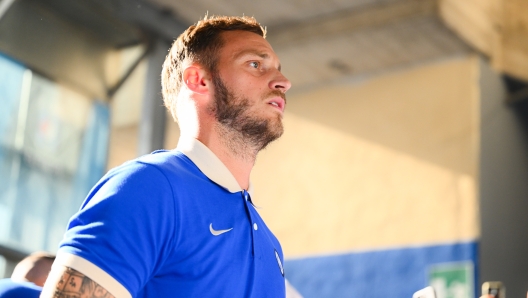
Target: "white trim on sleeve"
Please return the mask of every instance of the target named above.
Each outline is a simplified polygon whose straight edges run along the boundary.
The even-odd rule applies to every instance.
[[[95,265],[83,258],[66,252],[59,251],[54,262],[56,264],[64,266],[69,267],[78,271],[85,275],[97,283],[111,293],[114,297],[119,298],[132,298],[131,294],[130,294],[126,288],[111,276],[107,273]]]

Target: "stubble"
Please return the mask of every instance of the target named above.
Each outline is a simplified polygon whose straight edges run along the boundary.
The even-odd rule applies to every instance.
[[[257,153],[265,148],[270,143],[279,138],[283,133],[282,116],[278,113],[276,118],[267,118],[259,117],[251,112],[251,104],[249,99],[244,97],[235,95],[225,84],[218,74],[214,74],[213,79],[215,90],[215,100],[213,110],[218,123],[217,127],[220,134],[227,147],[235,154],[245,159],[255,159]],[[279,96],[284,98],[284,94],[277,90],[265,95],[261,100],[274,96]]]

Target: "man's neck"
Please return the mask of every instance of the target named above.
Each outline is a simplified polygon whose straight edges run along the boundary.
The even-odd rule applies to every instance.
[[[242,189],[248,190],[250,174],[256,159],[257,151],[247,145],[240,136],[232,135],[234,133],[216,128],[215,133],[207,134],[209,135],[200,134],[197,139],[210,149],[222,162],[232,174]]]

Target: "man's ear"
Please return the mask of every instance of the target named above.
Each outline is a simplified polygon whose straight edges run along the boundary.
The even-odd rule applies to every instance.
[[[204,95],[208,93],[209,91],[211,81],[208,73],[202,67],[195,65],[191,65],[186,68],[183,72],[183,84],[185,84],[189,90],[196,93]]]

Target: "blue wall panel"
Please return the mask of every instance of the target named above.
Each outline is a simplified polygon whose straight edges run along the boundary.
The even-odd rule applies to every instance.
[[[355,297],[382,298],[393,297],[400,298],[411,297],[414,292],[428,285],[428,271],[432,266],[460,262],[468,262],[473,264],[473,293],[477,293],[475,284],[477,268],[477,242],[472,242],[461,243],[369,251],[289,260],[285,262],[286,277],[290,282],[305,298],[337,297]]]

